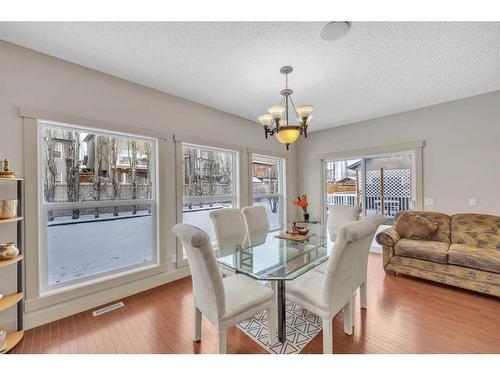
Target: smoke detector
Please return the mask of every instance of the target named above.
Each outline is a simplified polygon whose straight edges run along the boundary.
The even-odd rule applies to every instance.
[[[345,35],[349,30],[351,26],[351,22],[347,21],[335,21],[327,23],[321,30],[320,32],[320,36],[323,40],[330,41],[339,39]]]

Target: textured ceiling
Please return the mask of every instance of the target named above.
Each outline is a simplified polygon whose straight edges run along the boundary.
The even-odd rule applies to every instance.
[[[314,104],[316,109],[310,130],[314,131],[475,95],[500,89],[500,22],[482,23],[353,22],[351,30],[341,39],[330,42],[319,39],[319,31],[325,23],[311,22],[242,22],[184,23],[180,22],[148,23],[19,23],[1,22],[0,38],[47,54],[253,120],[271,105],[279,103],[284,80],[278,69],[285,64],[295,67],[289,81],[295,92],[293,97],[296,104]]]

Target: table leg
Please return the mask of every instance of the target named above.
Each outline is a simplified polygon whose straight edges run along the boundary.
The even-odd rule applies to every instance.
[[[278,319],[278,336],[279,342],[284,343],[286,338],[286,301],[285,284],[285,280],[277,280],[277,297],[278,307],[277,311]]]

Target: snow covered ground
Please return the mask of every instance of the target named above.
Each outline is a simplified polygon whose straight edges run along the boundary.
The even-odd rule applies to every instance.
[[[134,265],[150,262],[153,258],[152,250],[153,246],[151,229],[152,225],[152,217],[148,216],[146,211],[139,211],[135,216],[130,213],[121,213],[118,219],[109,214],[101,214],[99,219],[95,219],[93,215],[82,215],[78,221],[72,220],[70,216],[60,217],[49,223],[47,230],[48,258],[48,269],[49,285],[52,285]],[[215,240],[215,234],[212,222],[209,217],[210,208],[206,210],[193,210],[184,213],[184,222],[194,225],[205,231]],[[272,228],[279,227],[279,214],[272,213],[267,199],[257,203],[266,207]]]
[[[85,221],[64,225],[49,226],[47,230],[48,254],[48,268],[49,284],[51,285],[99,273],[140,263],[145,263],[152,260],[152,239],[151,230],[152,217],[148,216],[132,217],[106,221]]]

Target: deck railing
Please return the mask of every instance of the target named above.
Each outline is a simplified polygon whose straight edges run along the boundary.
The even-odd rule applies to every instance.
[[[409,196],[384,196],[384,210],[383,214],[388,218],[394,218],[395,214],[400,211],[409,210],[411,201]],[[328,194],[328,205],[351,205],[353,206],[358,205],[358,198],[355,194],[337,193],[332,194]],[[366,213],[369,214],[381,213],[381,196],[365,196]]]

